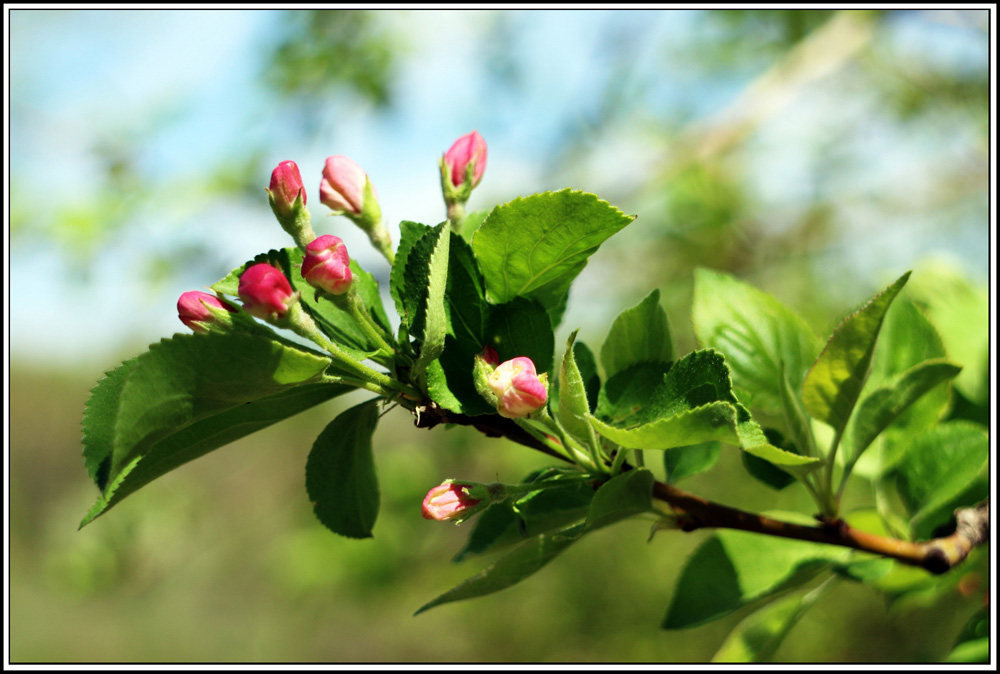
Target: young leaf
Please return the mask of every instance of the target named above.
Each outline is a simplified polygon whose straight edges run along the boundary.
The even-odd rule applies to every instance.
[[[652,510],[652,490],[654,479],[650,471],[643,469],[635,469],[613,477],[600,487],[595,494],[586,519],[586,532],[590,532],[625,518]]]
[[[417,241],[432,229],[425,225],[409,221],[401,221],[400,226],[400,242],[395,255],[395,262],[390,273],[390,294],[393,299],[401,321],[401,325],[407,328],[412,324],[417,306],[416,299],[408,295],[405,283],[405,273],[410,253]]]
[[[909,277],[908,271],[858,311],[846,318],[834,332],[821,353],[810,369],[803,384],[802,397],[806,409],[812,417],[830,425],[839,433],[844,429],[857,401],[868,374],[877,338],[887,310]]]
[[[306,488],[317,518],[334,533],[353,538],[369,538],[379,510],[379,491],[372,451],[371,438],[378,421],[377,400],[371,400],[341,412],[318,436],[308,458],[306,466]]]
[[[566,528],[585,519],[595,492],[592,486],[583,482],[574,482],[562,487],[549,488],[530,493],[516,500],[493,505],[479,516],[465,546],[453,560],[460,561],[469,555],[477,555],[495,551],[520,543],[528,538]]]
[[[580,523],[560,531],[544,534],[530,539],[501,557],[483,571],[424,605],[415,612],[416,615],[442,604],[478,597],[493,593],[509,587],[534,574],[571,545],[583,534],[584,524]]]
[[[592,432],[587,418],[590,414],[590,405],[587,399],[586,388],[581,374],[574,357],[574,343],[578,330],[572,333],[568,339],[566,348],[559,373],[559,396],[558,417],[564,429],[582,442],[589,442]]]
[[[782,412],[780,377],[782,365],[792,387],[798,387],[808,366],[819,351],[819,342],[804,320],[769,295],[728,275],[704,269],[696,269],[692,318],[696,336],[701,346],[715,348],[725,354],[734,385],[753,394],[753,408],[778,414]]]
[[[721,530],[703,543],[688,559],[678,579],[675,591],[662,627],[666,629],[677,629],[697,626],[719,618],[751,602],[779,591],[801,586],[830,564],[846,558],[850,551],[833,546],[766,536],[735,530]],[[789,521],[807,521],[803,516],[790,513],[775,515]]]
[[[637,364],[647,362],[657,362],[666,363],[674,360],[673,346],[666,315],[659,304],[659,290],[655,289],[636,306],[624,310],[615,320],[601,348],[601,360],[607,379]]]
[[[734,434],[734,429],[736,422],[736,411],[732,404],[725,402],[714,402],[639,426],[627,429],[615,427],[594,417],[590,417],[591,424],[600,435],[626,448],[637,449],[669,449],[714,440],[738,444]]]
[[[653,476],[649,471],[639,469],[618,475],[607,482],[595,493],[588,512],[586,521],[556,532],[547,533],[534,537],[503,556],[485,570],[421,607],[416,614],[442,604],[486,595],[509,587],[532,575],[585,534],[630,516],[644,512],[651,508]]]
[[[459,233],[464,242],[471,242],[473,236],[490,212],[482,209],[468,213],[463,219],[459,228]]]
[[[427,366],[441,354],[445,345],[445,337],[449,327],[445,304],[445,295],[449,263],[449,252],[452,235],[446,225],[441,225],[434,248],[429,261],[427,270],[428,274],[426,302],[422,313],[424,317],[423,334],[419,336],[421,343],[419,356],[413,366],[411,374],[415,378],[421,378]]]
[[[853,431],[853,458],[859,456],[883,430],[889,426],[901,413],[935,387],[954,378],[962,368],[942,360],[934,360],[922,363],[903,373],[890,383],[869,392],[859,405],[852,425]]]
[[[663,457],[666,479],[669,484],[673,484],[682,479],[705,471],[715,465],[721,453],[721,444],[717,441],[709,441],[692,445],[679,447],[663,453]]]
[[[810,592],[796,592],[767,603],[742,620],[727,637],[724,643],[712,658],[712,662],[725,663],[758,663],[769,662],[787,635],[804,614],[831,586],[826,583]]]
[[[109,484],[110,455],[102,463],[100,486],[104,492],[79,526],[84,526],[127,496],[150,482],[185,463],[300,412],[354,389],[348,386],[325,384],[306,384],[289,389],[268,397],[244,403],[226,411],[194,422],[162,437],[118,472]],[[92,423],[93,419],[85,421],[85,427]]]
[[[899,493],[911,517],[911,528],[916,536],[925,537],[930,534],[934,527],[947,521],[954,507],[973,504],[988,495],[988,481],[983,478],[988,469],[989,439],[987,432],[979,425],[963,421],[951,421],[937,426],[911,439],[911,446],[897,466]]]
[[[494,208],[473,236],[472,245],[485,279],[489,300],[499,304],[521,297],[538,300],[549,314],[553,325],[558,324],[571,283],[585,266],[589,258],[605,240],[635,219],[591,194],[564,189],[520,198]]]

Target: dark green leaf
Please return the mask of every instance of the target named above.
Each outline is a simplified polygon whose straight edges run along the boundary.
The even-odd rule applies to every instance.
[[[84,461],[89,474],[101,491],[105,488],[109,477],[110,457],[113,449],[115,425],[120,401],[121,391],[128,376],[135,368],[139,358],[131,358],[107,373],[90,392],[82,422],[83,430]]]
[[[830,425],[839,433],[845,428],[867,378],[878,335],[887,310],[909,277],[907,272],[869,302],[861,309],[847,317],[838,327],[809,371],[803,384],[802,397],[806,409],[812,417]]]
[[[353,538],[369,538],[379,510],[379,491],[372,451],[371,438],[378,421],[377,399],[349,408],[336,417],[317,438],[308,458],[306,466],[306,488],[317,518],[334,533]]]
[[[472,245],[485,279],[489,300],[500,304],[522,297],[538,300],[549,314],[553,325],[558,324],[571,283],[585,266],[588,259],[606,239],[634,220],[595,195],[566,189],[558,192],[547,192],[517,199],[493,209],[473,237]]]
[[[582,535],[585,526],[581,523],[560,531],[543,534],[530,539],[504,555],[483,571],[426,604],[416,611],[415,615],[443,604],[482,596],[496,592],[511,586],[534,574],[571,545]]]
[[[395,304],[403,326],[407,328],[411,325],[418,305],[414,298],[408,296],[405,281],[405,272],[411,251],[416,243],[433,228],[410,221],[401,221],[400,226],[401,233],[399,245],[395,254],[395,262],[390,273],[390,292]]]
[[[420,380],[428,365],[440,356],[445,346],[445,337],[449,329],[445,295],[449,263],[449,252],[452,235],[445,225],[441,225],[427,268],[427,282],[426,303],[418,314],[424,317],[422,334],[415,335],[421,343],[419,355],[411,370],[411,376]]]
[[[803,320],[771,296],[728,275],[704,269],[696,269],[693,307],[693,326],[700,346],[715,348],[724,354],[731,373],[734,385],[753,394],[752,407],[779,415],[783,410],[780,389],[780,376],[783,365],[785,375],[795,389],[800,385],[807,368],[819,351],[819,342]]]
[[[144,481],[129,477],[129,492],[170,469],[245,434],[230,435],[229,425],[248,423],[240,414],[219,416],[237,406],[273,396],[294,387],[318,381],[330,362],[327,358],[301,348],[247,333],[182,334],[150,346],[150,350],[123,366],[94,389],[84,418],[85,457],[104,487],[103,506],[94,508],[94,517],[111,505],[111,485],[122,484],[126,472],[136,468],[138,460],[155,451],[156,458],[145,459],[138,474]],[[225,440],[202,443],[197,435],[186,435],[188,429]],[[292,414],[306,407],[287,406],[282,398],[278,407]],[[272,413],[266,404],[258,408],[264,419]],[[336,386],[328,390],[330,398],[346,389]],[[198,449],[190,451],[184,443],[197,442]],[[203,420],[216,416],[220,418],[197,426]],[[127,493],[119,491],[115,503]]]
[[[530,493],[516,500],[493,505],[479,517],[465,547],[454,559],[459,561],[470,555],[477,555],[502,549],[522,542],[527,538],[562,529],[585,519],[595,492],[588,483],[575,482],[562,487],[549,488]]]
[[[601,349],[601,361],[607,378],[640,363],[652,362],[657,363],[667,363],[674,360],[672,340],[666,315],[659,304],[659,289],[653,291],[636,306],[626,309],[615,319]]]
[[[112,485],[103,485],[104,493],[81,523],[82,527],[130,494],[157,478],[185,463],[318,404],[355,389],[347,386],[326,384],[307,384],[292,388],[268,397],[241,404],[226,411],[194,422],[161,438],[117,474]],[[102,464],[105,470],[110,469],[110,457]]]

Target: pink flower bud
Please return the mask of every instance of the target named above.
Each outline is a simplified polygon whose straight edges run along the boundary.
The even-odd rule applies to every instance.
[[[487,386],[497,397],[498,414],[506,418],[520,418],[537,410],[545,404],[547,397],[546,375],[537,376],[534,363],[528,357],[517,357],[499,364],[488,379]]]
[[[306,194],[298,167],[295,162],[290,160],[279,163],[272,173],[269,190],[274,200],[275,208],[286,217],[291,215],[293,205],[297,197],[301,195],[302,205],[306,205]]]
[[[451,181],[455,187],[460,187],[465,181],[467,166],[472,162],[473,168],[471,187],[476,187],[479,183],[485,170],[487,157],[487,147],[485,141],[477,131],[473,131],[459,138],[445,154],[444,161],[450,171]]]
[[[317,238],[306,247],[306,255],[301,267],[302,275],[310,285],[333,295],[340,295],[344,293],[350,288],[352,281],[352,273],[349,266],[350,261],[346,246],[340,238],[330,235],[324,235]]]
[[[471,498],[468,493],[470,486],[454,483],[445,483],[431,489],[424,498],[422,505],[422,514],[424,518],[440,521],[445,521],[462,518],[470,509],[478,505],[481,500]]]
[[[183,324],[196,332],[204,333],[209,331],[206,325],[219,323],[217,319],[208,308],[209,306],[226,310],[232,313],[236,311],[234,307],[220,300],[214,295],[200,291],[188,291],[181,295],[177,303],[178,315]]]
[[[238,291],[238,295],[243,302],[244,308],[251,315],[263,319],[281,318],[287,313],[289,306],[297,300],[297,296],[281,271],[267,263],[258,263],[247,268],[240,277]]]
[[[492,367],[495,368],[499,365],[499,356],[496,350],[491,345],[487,344],[483,348],[480,355],[485,362]]]
[[[336,155],[327,158],[320,187],[320,201],[334,211],[359,214],[363,211],[367,175],[361,167],[348,157],[341,155]],[[372,189],[374,195],[374,185]]]

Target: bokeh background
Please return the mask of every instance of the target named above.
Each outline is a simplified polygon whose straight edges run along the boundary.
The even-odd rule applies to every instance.
[[[383,506],[372,541],[339,539],[316,522],[304,490],[304,463],[313,439],[329,419],[364,396],[340,398],[222,449],[156,481],[80,532],[76,526],[97,495],[82,466],[79,421],[89,389],[109,368],[177,330],[176,296],[209,285],[260,251],[289,244],[267,206],[264,189],[277,162],[293,158],[303,171],[317,232],[339,234],[357,259],[387,286],[388,269],[345,218],[326,218],[316,190],[325,156],[345,153],[368,170],[395,239],[402,218],[435,225],[444,218],[436,161],[456,137],[476,128],[489,143],[489,166],[469,208],[487,208],[520,195],[570,186],[592,192],[639,218],[595,255],[575,286],[560,335],[581,326],[581,339],[599,346],[614,315],[658,287],[682,351],[694,347],[689,318],[692,271],[697,265],[726,270],[774,294],[826,335],[842,316],[907,269],[916,270],[910,285],[930,287],[946,278],[979,298],[968,332],[986,335],[991,236],[989,204],[990,15],[984,10],[80,10],[10,9],[9,470],[10,657],[13,662],[697,662],[709,660],[745,610],[700,628],[670,633],[658,629],[685,556],[709,533],[648,535],[647,523],[625,523],[588,537],[535,577],[495,595],[410,616],[416,608],[487,564],[482,558],[451,564],[469,529],[421,520],[417,506],[426,490],[446,477],[515,482],[545,461],[524,448],[479,436],[470,429],[418,431],[403,413],[385,415],[375,437]],[[778,661],[907,662],[941,658],[962,624],[961,598],[951,593],[890,605],[864,586],[844,584],[805,615],[775,656]],[[748,478],[733,451],[711,472],[682,486],[744,509],[810,509],[805,493],[771,491]]]

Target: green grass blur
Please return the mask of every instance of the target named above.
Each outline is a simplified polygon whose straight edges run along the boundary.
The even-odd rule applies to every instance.
[[[545,464],[545,457],[508,442],[484,438],[469,428],[418,430],[400,409],[385,414],[374,439],[383,501],[373,540],[355,541],[333,535],[314,518],[304,488],[304,464],[313,438],[338,411],[361,400],[355,394],[308,411],[186,465],[135,494],[82,531],[76,526],[97,495],[82,466],[79,419],[89,390],[106,364],[89,364],[74,372],[47,372],[15,365],[11,375],[10,484],[10,657],[12,663],[117,662],[499,662],[705,662],[712,657],[727,633],[751,608],[699,628],[672,632],[658,629],[685,557],[710,533],[660,532],[648,543],[648,522],[628,521],[589,536],[524,583],[488,597],[439,607],[414,618],[412,613],[425,602],[487,566],[488,558],[451,563],[471,525],[455,526],[421,519],[418,506],[425,490],[447,477],[512,481]],[[956,593],[890,607],[871,589],[845,581],[804,617],[775,656],[778,661],[891,662],[921,661],[943,657],[975,602]],[[705,496],[750,509],[810,510],[803,490],[771,491],[747,477],[732,447],[712,472],[688,480],[684,486]]]

